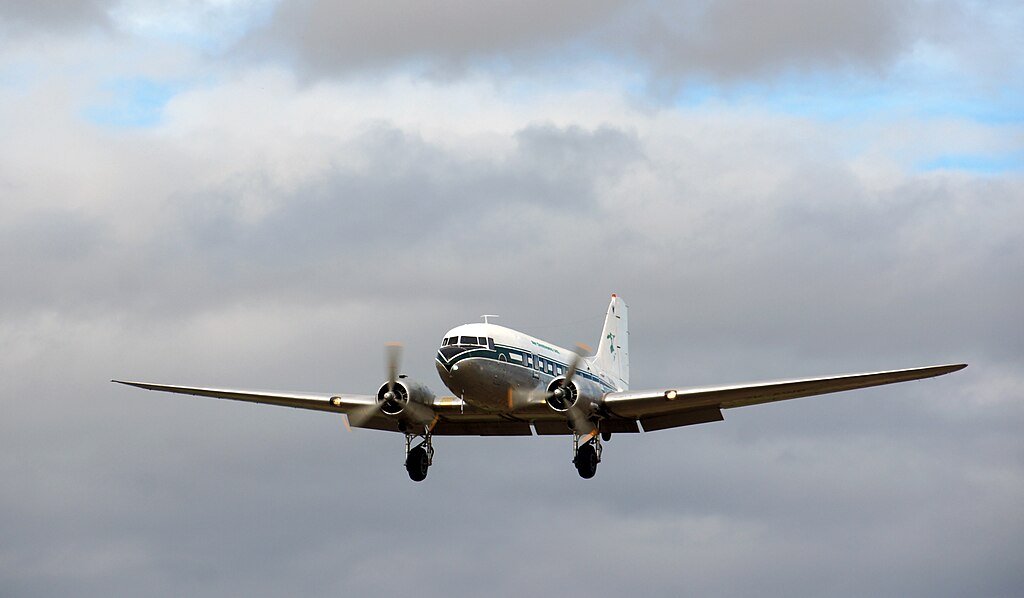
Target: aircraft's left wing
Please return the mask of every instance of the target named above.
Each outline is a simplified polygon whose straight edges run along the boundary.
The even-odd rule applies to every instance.
[[[150,390],[241,401],[340,413],[346,413],[375,403],[375,397],[370,395],[335,394],[226,389],[199,387],[178,386],[129,381],[111,380],[113,382]]]
[[[639,420],[645,431],[723,420],[720,410],[732,408],[882,385],[944,375],[964,368],[967,364],[950,364],[906,369],[825,377],[694,388],[668,388],[638,391],[609,392],[603,399],[603,406],[612,416]]]

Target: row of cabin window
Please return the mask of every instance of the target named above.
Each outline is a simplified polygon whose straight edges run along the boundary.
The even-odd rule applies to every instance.
[[[456,345],[467,346],[479,346],[488,347],[494,350],[494,343],[493,338],[486,337],[464,336],[454,336],[443,339],[442,346]],[[560,375],[564,374],[564,368],[537,356],[536,361],[536,369],[542,371],[546,370],[549,374]],[[534,358],[532,354],[527,354],[526,358],[528,367],[534,368]]]
[[[565,371],[562,366],[553,364],[552,362],[540,357],[536,357],[536,369],[540,371],[547,371],[548,374],[557,375],[562,375]],[[527,354],[526,361],[527,366],[533,368],[535,364],[533,354]]]
[[[466,336],[454,336],[443,339],[442,346],[456,345],[469,346],[477,346],[488,347],[494,350],[494,342],[493,338],[486,337]]]

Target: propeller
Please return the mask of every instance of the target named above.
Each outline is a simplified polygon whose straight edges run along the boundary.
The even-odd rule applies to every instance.
[[[399,374],[402,350],[401,343],[392,342],[385,345],[385,357],[387,376],[387,388],[382,401],[376,401],[371,404],[357,408],[347,415],[349,426],[354,427],[360,427],[374,417],[381,413],[385,403],[395,400],[399,396],[394,392]]]
[[[568,389],[585,354],[591,352],[591,348],[579,342],[574,349],[574,356],[561,386],[552,391],[549,398],[557,397],[563,401],[570,424],[575,431],[581,434],[591,433],[591,435],[596,431],[596,427],[586,418],[586,414],[577,406],[577,401],[568,402],[571,394]]]
[[[569,393],[568,388],[572,381],[585,354],[590,352],[590,348],[578,342],[573,352],[573,357],[563,380],[562,385],[556,388],[545,395],[545,401],[553,398],[557,398],[563,402],[569,408]]]
[[[562,387],[557,388],[550,392],[543,389],[509,389],[507,400],[508,409],[513,412],[537,405],[545,404],[552,398],[557,397],[564,401],[563,397],[567,394],[564,388],[572,381],[584,355],[591,352],[590,347],[578,342],[573,352],[574,356],[569,365]]]

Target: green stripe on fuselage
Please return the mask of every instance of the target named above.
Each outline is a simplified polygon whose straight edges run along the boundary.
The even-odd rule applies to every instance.
[[[470,349],[457,354],[449,361],[444,358],[443,354],[439,351],[436,359],[450,371],[453,366],[463,360],[473,358],[489,360],[525,368],[549,376],[554,376],[545,371],[526,365],[526,356],[532,354],[516,347],[495,344],[496,349],[480,348]],[[612,386],[591,372],[580,369],[576,374],[599,385],[610,392],[616,390]],[[543,356],[539,357],[567,371],[569,364]],[[522,361],[516,361],[511,358],[512,354],[519,355]],[[499,357],[504,356],[504,361]]]

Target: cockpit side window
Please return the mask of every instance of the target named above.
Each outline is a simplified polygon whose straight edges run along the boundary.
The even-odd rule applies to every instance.
[[[492,350],[495,350],[495,346],[494,339],[490,337],[486,337],[486,343],[488,347]]]

